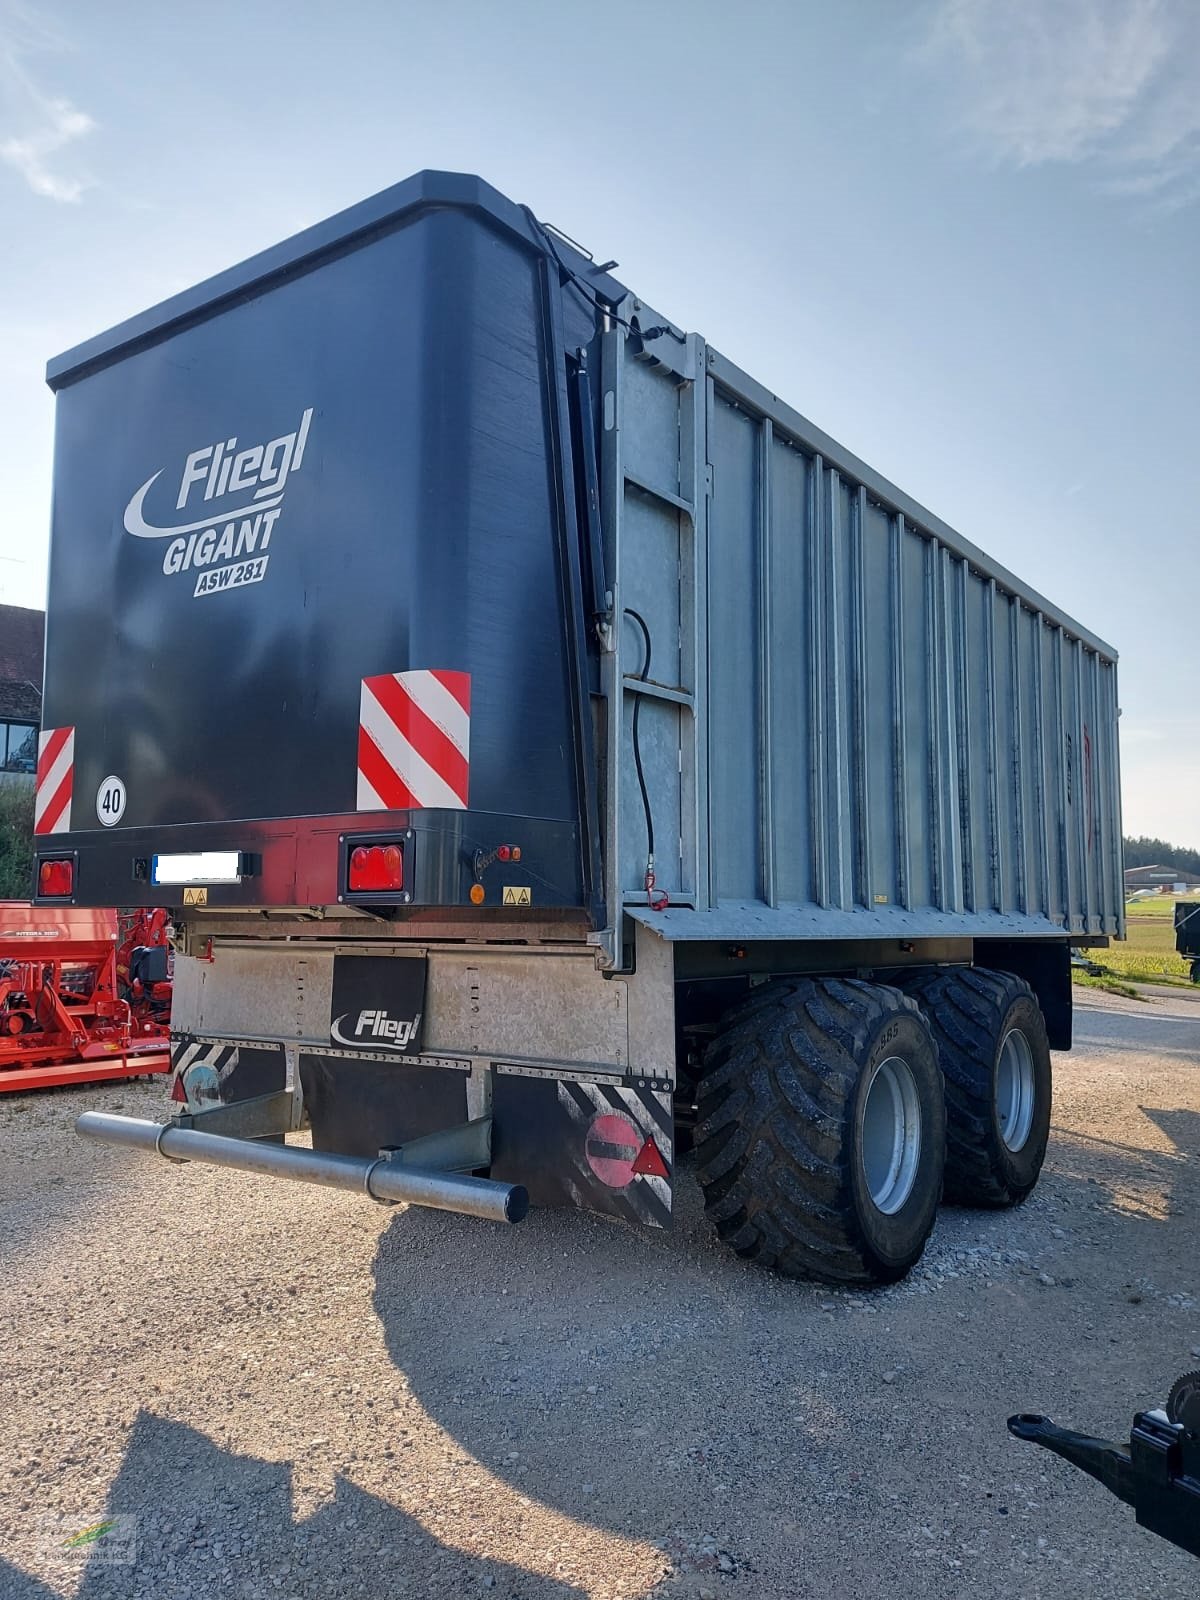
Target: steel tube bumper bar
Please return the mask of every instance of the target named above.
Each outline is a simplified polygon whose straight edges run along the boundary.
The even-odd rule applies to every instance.
[[[145,1150],[179,1162],[192,1161],[362,1193],[380,1202],[401,1202],[511,1223],[522,1221],[528,1209],[528,1196],[524,1187],[469,1175],[420,1169],[385,1157],[374,1160],[275,1144],[267,1144],[101,1112],[86,1112],[77,1119],[76,1130],[83,1137]]]

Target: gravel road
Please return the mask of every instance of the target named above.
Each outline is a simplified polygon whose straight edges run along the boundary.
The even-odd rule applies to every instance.
[[[1141,1003],[1079,993],[1076,1051],[1056,1058],[1057,1102],[1047,1171],[1031,1202],[1012,1214],[943,1210],[927,1256],[904,1285],[857,1294],[775,1280],[730,1257],[709,1237],[692,1179],[681,1182],[673,1234],[643,1233],[579,1214],[538,1213],[513,1230],[83,1145],[70,1130],[81,1108],[162,1114],[162,1082],[0,1099],[0,1361],[0,1600],[56,1596],[238,1597],[445,1596],[823,1600],[827,1597],[1195,1597],[1200,1565],[1134,1526],[1132,1515],[1082,1474],[1005,1434],[1007,1414],[1032,1408],[1085,1430],[1126,1437],[1133,1409],[1161,1402],[1176,1374],[1200,1363],[1200,998],[1178,989]],[[63,1538],[112,1518],[116,1526],[95,1542],[67,1551]]]

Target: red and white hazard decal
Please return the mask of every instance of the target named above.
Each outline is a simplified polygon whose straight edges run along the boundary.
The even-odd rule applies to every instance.
[[[357,807],[359,811],[396,810],[419,808],[467,809],[468,801],[470,709],[470,675],[461,671],[417,670],[362,679],[358,748]]]
[[[71,824],[71,805],[73,788],[75,728],[45,729],[40,732],[36,785],[34,833],[39,835],[68,832]]]

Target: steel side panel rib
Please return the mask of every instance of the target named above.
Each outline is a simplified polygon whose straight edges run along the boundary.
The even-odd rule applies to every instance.
[[[1118,819],[1113,781],[1116,706],[1099,702],[1114,670],[1110,651],[873,474],[709,351],[704,452],[716,514],[697,539],[694,603],[680,609],[680,638],[697,642],[697,684],[711,691],[716,672],[722,708],[716,779],[698,789],[708,849],[700,852],[698,882],[712,885],[711,915],[685,903],[657,913],[631,900],[626,913],[671,939],[1087,935],[1116,930],[1120,881],[1109,860]],[[697,774],[714,735],[701,692],[696,695]]]
[[[1108,661],[1117,660],[1116,650],[1066,614],[845,448],[710,346],[707,355],[709,372],[719,385],[765,416],[770,416],[776,429],[790,436],[806,451],[822,456],[827,466],[836,468],[844,478],[860,484],[885,507],[904,516],[913,528],[937,540],[964,560],[982,576],[994,579],[1002,590],[1019,598],[1025,606],[1040,611],[1072,638],[1077,638]]]

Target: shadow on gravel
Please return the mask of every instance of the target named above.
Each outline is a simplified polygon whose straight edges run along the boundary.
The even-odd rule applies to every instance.
[[[1136,1108],[1171,1142],[1171,1150],[1148,1149],[1142,1144],[1112,1140],[1055,1125],[1052,1129],[1052,1142],[1040,1193],[1044,1195],[1055,1181],[1097,1186],[1115,1196],[1139,1185],[1147,1191],[1146,1219],[1153,1217],[1155,1197],[1169,1211],[1174,1200],[1186,1198],[1195,1188],[1194,1160],[1200,1156],[1200,1113],[1188,1109],[1144,1106]]]
[[[74,1600],[126,1600],[134,1593],[160,1599],[256,1593],[314,1600],[363,1600],[363,1596],[439,1597],[486,1591],[500,1600],[568,1600],[581,1592],[560,1582],[549,1585],[520,1568],[472,1559],[440,1543],[418,1521],[338,1475],[333,1498],[307,1519],[294,1519],[290,1466],[229,1452],[189,1426],[141,1411],[135,1421],[122,1467],[109,1493],[105,1514],[136,1519],[136,1563],[106,1564],[102,1539],[86,1563]],[[42,1600],[60,1592],[0,1562],[0,1596],[5,1600]],[[493,1589],[482,1588],[485,1574],[496,1579]],[[63,1577],[72,1577],[72,1565],[63,1563]]]
[[[677,1570],[721,1580],[736,1573],[752,1583],[755,1566],[731,1527],[749,1485],[770,1477],[792,1483],[802,1499],[829,1487],[829,1460],[842,1415],[815,1392],[806,1369],[831,1324],[817,1309],[829,1290],[767,1276],[711,1243],[691,1170],[675,1191],[676,1226],[669,1234],[573,1211],[534,1211],[520,1228],[482,1230],[468,1219],[410,1208],[383,1235],[376,1259],[374,1303],[391,1356],[430,1415],[476,1459],[517,1491],[585,1524],[658,1545]],[[779,1361],[781,1338],[791,1344],[795,1362]]]
[[[51,1588],[0,1558],[0,1594],[7,1600],[61,1600],[60,1591]]]
[[[374,1302],[391,1357],[431,1416],[499,1479],[581,1522],[659,1544],[678,1570],[715,1589],[736,1572],[748,1597],[775,1593],[780,1560],[804,1595],[877,1594],[876,1575],[892,1565],[914,1574],[929,1524],[978,1492],[978,1510],[963,1513],[962,1547],[990,1541],[996,1560],[1019,1560],[1044,1527],[1060,1547],[1073,1548],[1055,1513],[998,1518],[991,1487],[1048,1472],[1045,1463],[1012,1456],[1003,1418],[1035,1400],[1084,1417],[1087,1369],[1093,1361],[1108,1371],[1122,1411],[1130,1388],[1175,1364],[1170,1328],[1147,1327],[1180,1288],[1176,1229],[1163,1224],[1191,1189],[1193,1165],[1179,1153],[1200,1150],[1200,1115],[1148,1112],[1178,1147],[1166,1153],[1057,1135],[1041,1191],[1028,1206],[1005,1212],[942,1211],[929,1253],[910,1283],[882,1293],[845,1293],[765,1275],[711,1244],[691,1174],[677,1189],[674,1235],[640,1231],[579,1213],[534,1212],[521,1228],[481,1230],[467,1220],[413,1209],[397,1215],[376,1253]],[[1071,1486],[1085,1507],[1075,1554],[1083,1593],[1098,1533],[1109,1528],[1114,1512]],[[893,1518],[918,1523],[915,1555],[896,1551]],[[1078,1341],[1078,1362],[1061,1359],[1064,1329]],[[857,1553],[845,1552],[846,1526],[856,1528]],[[764,1533],[779,1549],[759,1565]],[[890,1504],[899,1498],[917,1508],[907,1519]]]
[[[1189,1109],[1171,1109],[1159,1107],[1139,1106],[1140,1110],[1171,1140],[1177,1151],[1186,1155],[1200,1155],[1200,1113]],[[1200,1067],[1200,1051],[1198,1051],[1196,1064]]]

